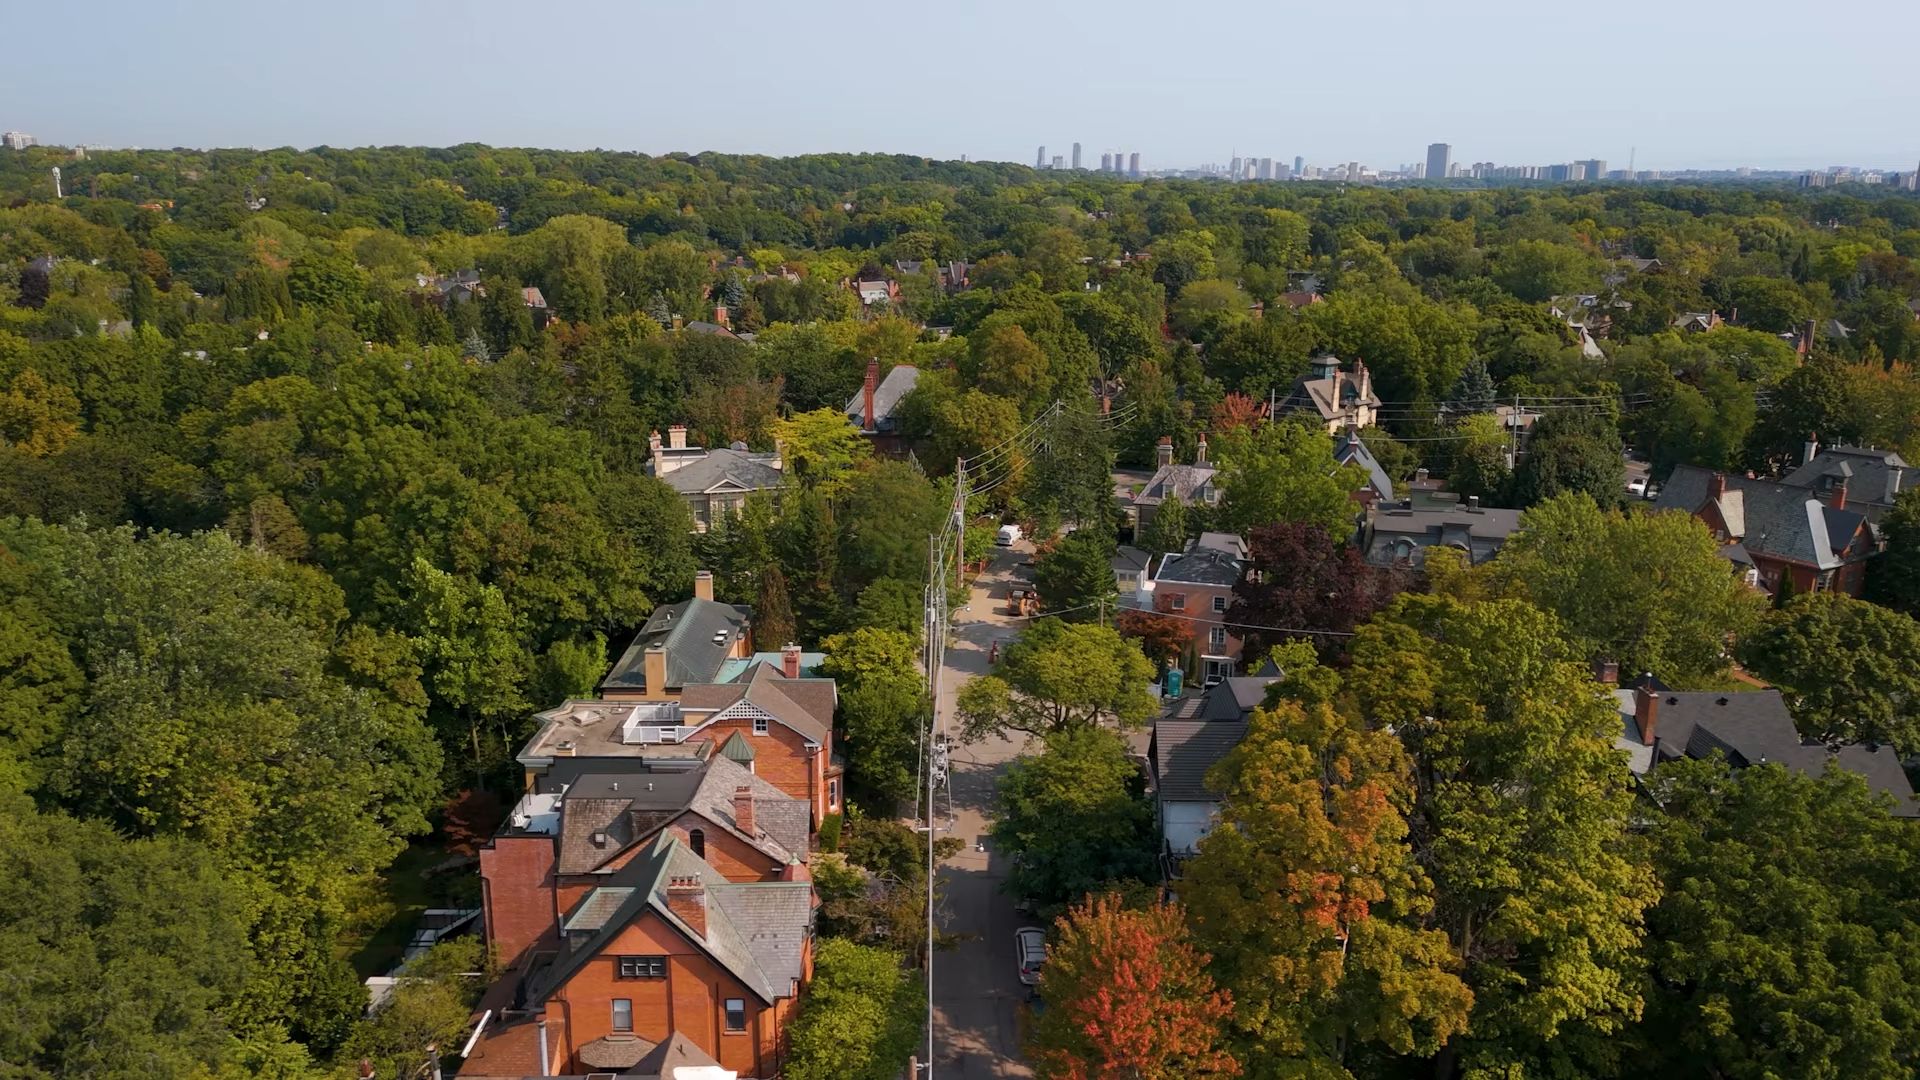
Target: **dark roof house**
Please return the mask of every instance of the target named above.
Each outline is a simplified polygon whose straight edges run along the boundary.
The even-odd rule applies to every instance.
[[[898,428],[895,413],[902,400],[916,387],[920,374],[918,367],[904,364],[896,365],[880,378],[878,360],[869,363],[863,389],[848,400],[845,411],[850,422],[866,433],[894,434]]]
[[[1244,738],[1251,713],[1263,704],[1268,689],[1281,679],[1279,670],[1269,665],[1257,676],[1227,678],[1202,692],[1168,700],[1154,726],[1148,749],[1148,766],[1153,785],[1161,836],[1164,867],[1172,876],[1179,861],[1194,854],[1199,841],[1213,829],[1221,797],[1206,785],[1207,774]]]
[[[1173,445],[1171,436],[1161,436],[1156,453],[1157,469],[1142,489],[1131,497],[1130,506],[1138,528],[1143,529],[1152,521],[1154,513],[1163,502],[1175,498],[1186,504],[1215,505],[1221,496],[1214,482],[1218,472],[1208,463],[1206,438],[1204,432],[1199,438],[1193,465],[1173,463]]]
[[[658,606],[601,683],[602,692],[646,693],[657,698],[690,685],[715,682],[725,662],[743,651],[749,642],[750,607],[717,603],[711,599],[711,575],[705,579],[705,592],[680,603]],[[657,649],[664,654],[656,666],[664,678],[662,686],[649,686],[648,652]]]
[[[1367,472],[1366,486],[1358,493],[1367,505],[1392,501],[1394,493],[1393,483],[1372,453],[1365,445],[1356,431],[1348,431],[1336,438],[1334,456],[1338,464],[1357,464]]]
[[[1774,593],[1789,575],[1798,590],[1839,589],[1858,596],[1864,584],[1865,563],[1880,551],[1880,540],[1862,506],[1850,502],[1849,464],[1841,460],[1831,467],[1834,482],[1821,489],[1716,472],[1695,466],[1677,466],[1663,486],[1654,506],[1659,510],[1680,510],[1699,518],[1727,547],[1722,551],[1755,568],[1751,583]]]
[[[1846,485],[1848,505],[1860,507],[1876,517],[1879,511],[1889,510],[1900,493],[1918,485],[1908,473],[1909,466],[1896,450],[1842,446],[1820,447],[1816,440],[1809,440],[1807,447],[1812,452],[1802,464],[1784,477],[1783,483],[1827,495],[1837,485]]]
[[[1417,569],[1424,565],[1426,550],[1436,547],[1453,547],[1466,555],[1469,565],[1477,565],[1495,557],[1519,525],[1519,510],[1481,507],[1477,497],[1470,497],[1465,505],[1431,505],[1427,508],[1415,508],[1411,499],[1395,504],[1370,508],[1362,534],[1362,550],[1367,561],[1374,566]]]

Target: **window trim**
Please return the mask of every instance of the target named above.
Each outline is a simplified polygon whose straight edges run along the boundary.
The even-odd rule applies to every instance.
[[[704,830],[700,828],[691,828],[688,833],[688,848],[698,857],[704,858],[706,849]]]
[[[1168,594],[1169,606],[1170,611],[1184,611],[1186,607],[1186,595],[1183,593],[1172,593]]]
[[[621,955],[616,958],[616,978],[623,980],[662,979],[667,978],[667,957],[663,955]]]
[[[748,1030],[747,1023],[746,1001],[742,998],[723,999],[723,1033],[738,1034],[744,1033]],[[737,1013],[739,1021],[737,1026],[732,1022]]]
[[[611,1013],[611,1031],[618,1033],[632,1033],[634,1029],[633,1003],[631,998],[613,998],[610,1005]],[[623,1027],[621,1020],[621,1005],[625,1005],[625,1023]]]
[[[759,737],[769,735],[771,722],[769,718],[764,716],[754,716],[752,720],[751,733]]]
[[[1226,596],[1216,595],[1212,599],[1212,610],[1216,613],[1225,613],[1228,607],[1228,600]]]

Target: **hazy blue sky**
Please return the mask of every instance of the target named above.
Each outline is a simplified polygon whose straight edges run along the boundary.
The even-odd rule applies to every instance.
[[[1064,155],[1076,139],[1093,165],[1104,148],[1139,150],[1146,168],[1224,161],[1233,154],[1392,166],[1421,159],[1429,141],[1453,143],[1455,160],[1543,163],[1599,156],[1622,168],[1635,147],[1640,168],[1862,164],[1913,168],[1920,159],[1920,87],[1913,60],[1920,24],[1917,0],[1615,0],[1603,4],[1509,0],[1114,0],[1088,4],[1009,0],[869,4],[658,0],[283,3],[7,0],[0,7],[8,45],[0,62],[0,125],[56,142],[152,146],[451,144],[741,152],[886,151],[1031,161],[1038,143]]]

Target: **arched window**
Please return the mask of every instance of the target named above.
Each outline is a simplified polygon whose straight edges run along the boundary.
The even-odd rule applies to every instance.
[[[688,837],[690,848],[695,855],[704,858],[705,846],[704,831],[697,828],[690,830]]]

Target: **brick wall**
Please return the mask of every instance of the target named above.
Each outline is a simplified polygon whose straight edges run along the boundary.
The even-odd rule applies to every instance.
[[[702,737],[713,741],[717,746],[724,743],[735,731],[740,731],[749,741],[755,751],[754,772],[789,796],[808,802],[812,808],[811,821],[815,829],[827,811],[825,805],[825,766],[831,752],[831,740],[819,750],[810,753],[802,736],[777,722],[770,723],[768,734],[754,735],[752,719],[735,718],[715,722],[702,733]]]
[[[704,860],[729,881],[739,883],[782,880],[781,868],[772,857],[750,845],[725,828],[709,821],[702,815],[688,812],[668,825],[668,830],[691,849],[690,832],[697,828],[704,833]]]
[[[555,905],[554,843],[548,836],[498,836],[478,853],[483,887],[482,899],[488,944],[502,965],[513,967],[535,946],[557,940]]]
[[[647,911],[617,936],[605,951],[578,970],[548,1003],[548,1020],[566,1019],[557,1072],[583,1073],[590,1071],[574,1058],[580,1046],[612,1033],[612,1000],[623,997],[633,1002],[634,1034],[657,1043],[676,1030],[729,1069],[753,1077],[776,1075],[779,1039],[792,999],[784,999],[769,1006],[655,912]],[[667,955],[669,973],[665,979],[619,979],[617,961],[619,955]],[[724,1000],[738,997],[746,1002],[746,1032],[730,1033],[724,1030]]]

